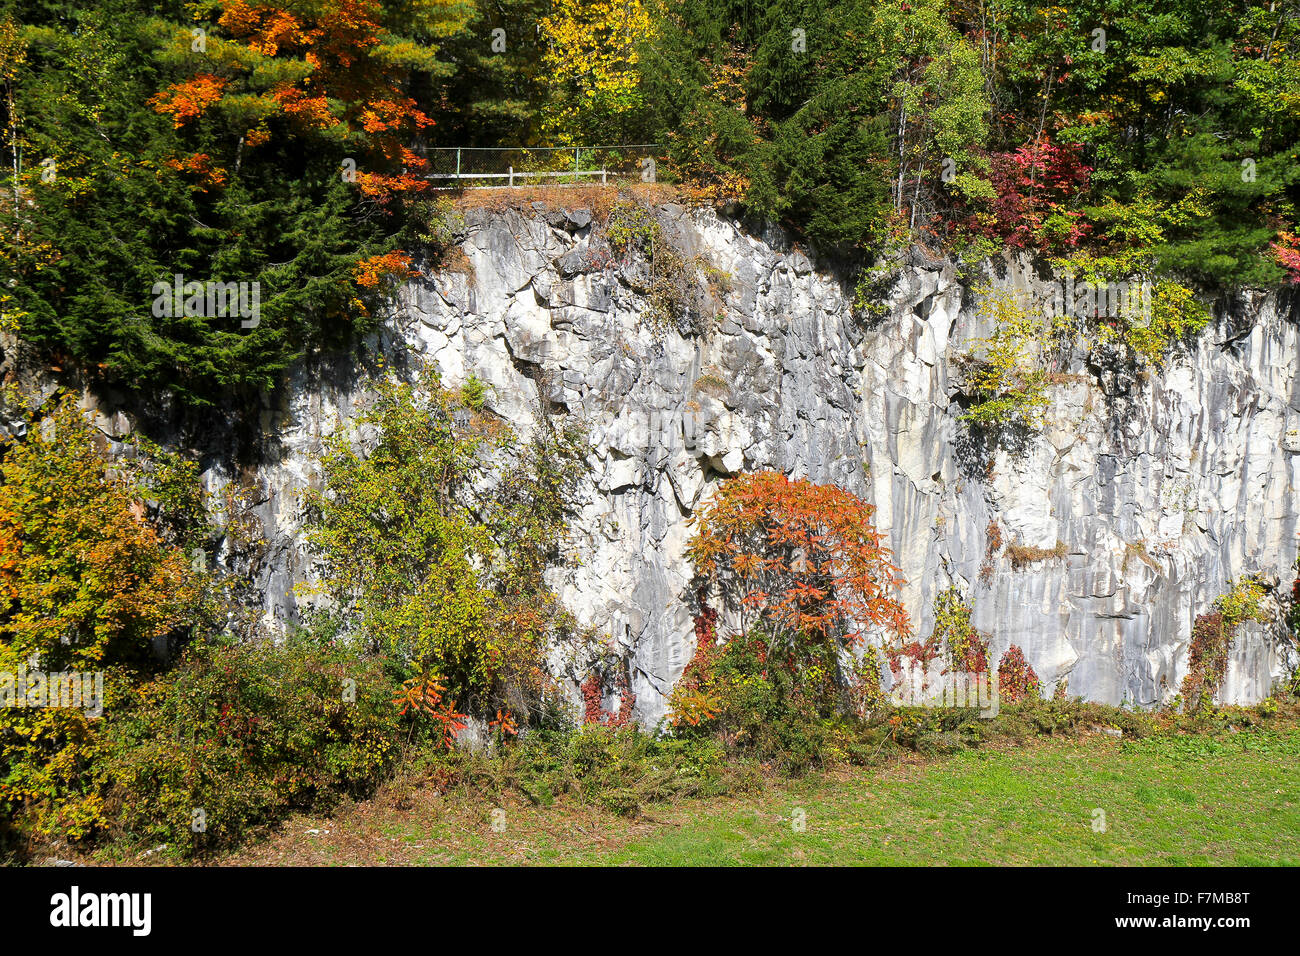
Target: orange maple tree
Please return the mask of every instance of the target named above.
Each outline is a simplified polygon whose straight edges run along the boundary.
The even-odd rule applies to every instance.
[[[832,640],[848,648],[861,642],[870,628],[879,626],[903,638],[911,631],[906,612],[896,596],[903,580],[873,523],[873,507],[847,490],[766,471],[729,478],[693,522],[696,531],[687,551],[705,588],[719,594],[724,603],[739,612],[741,633],[758,624],[768,636],[769,646],[793,649],[805,642],[823,644]]]

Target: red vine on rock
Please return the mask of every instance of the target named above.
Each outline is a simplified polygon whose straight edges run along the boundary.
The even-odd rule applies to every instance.
[[[1007,650],[998,666],[998,694],[1001,703],[1013,704],[1032,697],[1038,697],[1041,693],[1041,682],[1019,647],[1013,644]]]
[[[1197,616],[1194,622],[1189,653],[1189,671],[1182,684],[1181,691],[1183,697],[1194,709],[1198,704],[1203,693],[1211,697],[1217,692],[1226,674],[1229,650],[1233,636],[1223,613],[1215,610]]]
[[[615,678],[615,690],[619,698],[618,711],[609,711],[604,708],[605,682],[598,671],[593,670],[580,686],[583,699],[583,724],[607,726],[617,728],[629,726],[632,721],[632,713],[637,699],[630,687],[630,680],[625,662]]]

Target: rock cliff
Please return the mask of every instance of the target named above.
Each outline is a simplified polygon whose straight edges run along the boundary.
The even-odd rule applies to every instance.
[[[670,205],[657,210],[663,237],[704,275],[701,296],[713,305],[692,330],[652,322],[644,262],[609,258],[589,212],[548,209],[467,213],[459,268],[411,281],[400,292],[388,330],[370,345],[380,355],[410,354],[436,364],[451,385],[472,373],[490,385],[488,406],[526,433],[544,410],[581,416],[589,426],[591,472],[576,506],[569,566],[554,571],[557,590],[579,619],[609,632],[629,656],[639,719],[653,724],[694,648],[685,558],[689,517],[722,478],[740,471],[769,468],[843,486],[868,499],[908,581],[903,598],[920,636],[930,633],[934,595],[954,583],[968,595],[975,625],[989,634],[995,657],[1016,643],[1050,692],[1066,680],[1069,694],[1114,704],[1151,705],[1174,695],[1185,674],[1192,623],[1235,575],[1261,573],[1288,588],[1295,556],[1300,429],[1300,326],[1278,295],[1246,294],[1218,309],[1216,321],[1159,373],[1136,377],[1084,342],[1055,370],[1050,426],[1023,447],[980,457],[964,438],[956,358],[989,330],[951,266],[914,257],[895,274],[877,319],[855,317],[844,286],[776,235],[758,238],[715,214]],[[298,533],[298,491],[314,478],[313,453],[365,395],[365,376],[303,367],[263,418],[264,454],[252,471],[237,477],[228,463],[213,461],[205,476],[213,488],[244,486],[268,543],[254,558],[270,624],[296,614],[294,586],[311,575]],[[1280,628],[1250,624],[1234,646],[1221,700],[1256,702],[1295,665]],[[990,274],[993,283],[1041,292],[1045,279],[1014,260]],[[1037,559],[1012,561],[1009,545]]]

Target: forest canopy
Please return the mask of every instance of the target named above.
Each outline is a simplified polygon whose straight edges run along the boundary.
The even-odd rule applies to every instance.
[[[76,363],[107,382],[200,404],[273,388],[290,364],[309,351],[347,346],[371,328],[391,283],[408,277],[430,195],[430,148],[659,144],[660,178],[676,182],[689,197],[783,224],[824,253],[859,269],[912,243],[971,262],[1010,247],[1111,275],[1166,274],[1212,288],[1299,282],[1300,8],[1272,0],[1085,0],[1055,7],[1014,0],[699,1],[685,4],[656,0],[296,0],[275,3],[9,0],[0,4],[2,303],[5,325],[54,359]],[[256,316],[188,308],[189,284],[257,284]],[[177,285],[176,308],[158,309],[157,282]]]

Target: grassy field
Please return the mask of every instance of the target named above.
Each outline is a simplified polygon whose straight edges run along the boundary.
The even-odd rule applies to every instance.
[[[562,799],[549,807],[467,803],[462,793],[439,794],[429,786],[406,786],[344,809],[329,819],[296,817],[267,840],[224,859],[225,863],[326,865],[427,864],[698,865],[793,864],[1300,865],[1300,813],[1295,772],[1300,765],[1300,729],[1249,730],[1217,737],[1164,737],[1125,742],[1104,734],[1032,741],[1022,747],[976,750],[936,759],[910,759],[885,766],[769,783],[755,793],[658,805],[634,820]]]

